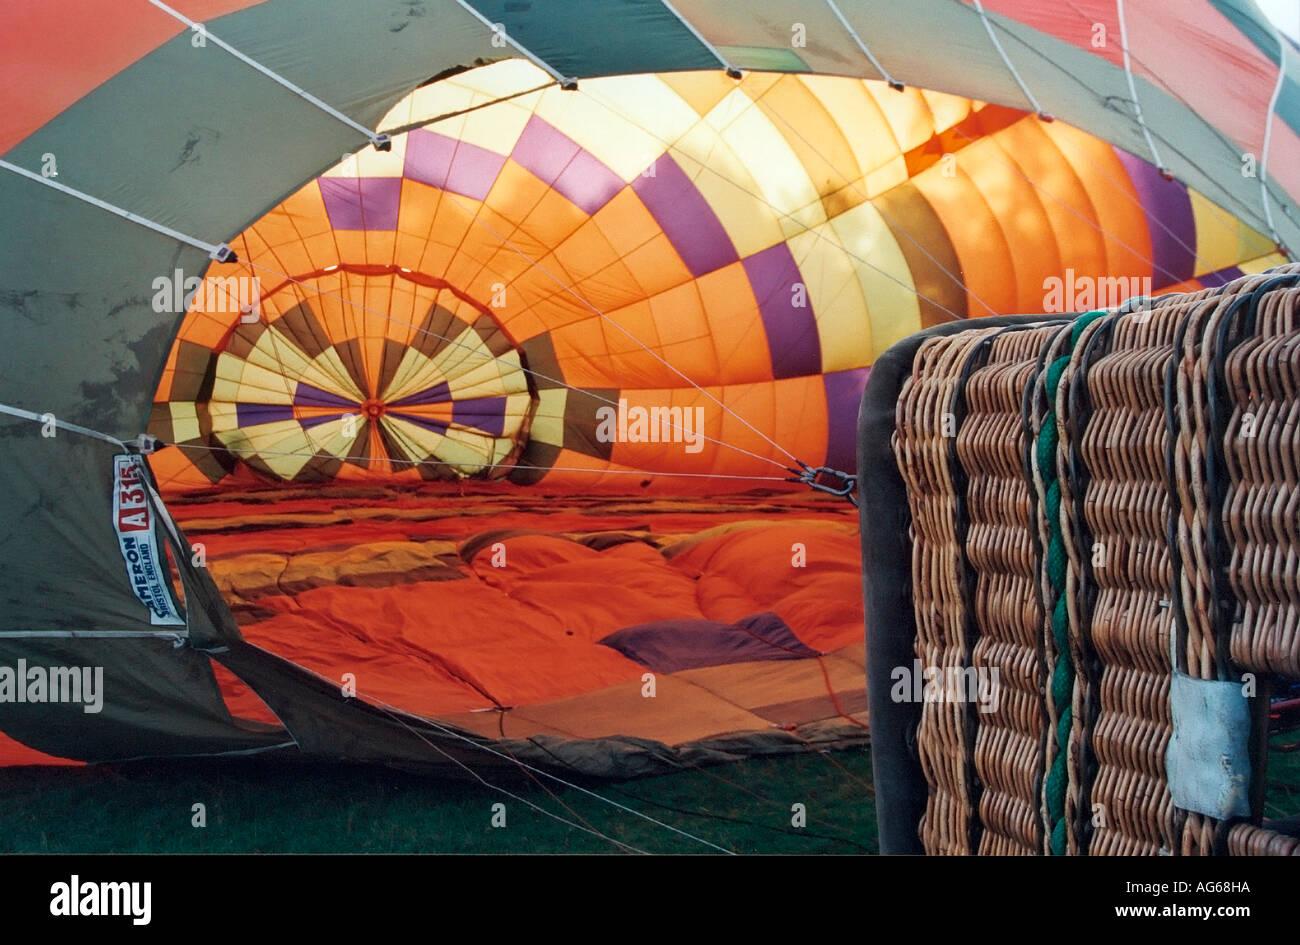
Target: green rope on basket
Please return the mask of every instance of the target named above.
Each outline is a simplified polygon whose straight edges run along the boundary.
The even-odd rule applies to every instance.
[[[1084,328],[1106,313],[1096,310],[1081,316],[1073,323],[1067,351],[1051,363],[1046,374],[1046,388],[1050,405],[1036,442],[1038,465],[1047,487],[1045,500],[1049,529],[1049,542],[1046,558],[1048,578],[1055,595],[1051,627],[1058,656],[1050,683],[1053,705],[1064,707],[1059,716],[1055,734],[1057,750],[1046,779],[1046,796],[1051,829],[1050,848],[1051,855],[1065,855],[1068,850],[1065,805],[1068,783],[1067,751],[1072,721],[1071,693],[1074,681],[1074,666],[1069,648],[1068,617],[1065,595],[1068,558],[1060,522],[1061,492],[1055,459],[1059,441],[1055,403],[1061,378]]]

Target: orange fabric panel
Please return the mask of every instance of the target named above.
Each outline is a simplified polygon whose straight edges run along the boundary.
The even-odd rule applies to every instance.
[[[1050,137],[1086,188],[1097,225],[1101,229],[1106,248],[1106,261],[1103,273],[1150,274],[1152,267],[1152,247],[1146,214],[1131,179],[1112,146],[1061,122],[1039,126]]]
[[[710,328],[712,340],[719,366],[716,381],[722,385],[771,380],[773,375],[771,358],[764,346],[745,343],[749,339],[764,336],[766,330],[747,275],[742,262],[737,262],[699,277],[696,283]]]
[[[160,486],[165,489],[209,488],[212,484],[208,477],[198,470],[181,449],[174,446],[167,446],[149,456],[149,464]]]
[[[538,495],[545,487],[467,486],[429,484],[409,492],[306,489],[262,503],[240,494],[173,504],[178,522],[191,539],[205,542],[210,572],[235,608],[247,639],[334,680],[354,672],[360,694],[436,718],[502,705],[558,711],[556,719],[537,718],[534,728],[585,729],[555,704],[576,699],[604,719],[611,703],[587,695],[639,688],[644,667],[597,641],[614,631],[657,620],[712,619],[727,622],[772,608],[812,647],[826,651],[860,644],[863,631],[853,509],[806,495],[763,499],[763,523],[755,528],[752,508],[700,499],[592,498]],[[233,714],[263,719],[251,693],[218,673]],[[610,544],[600,550],[565,536],[627,531],[645,539]],[[786,567],[795,539],[806,544],[806,568]],[[687,728],[653,722],[664,738],[684,737]],[[477,552],[469,561],[455,551],[465,539],[475,539]],[[821,698],[811,692],[773,696],[773,703]],[[729,718],[728,710],[692,723],[705,729]],[[505,547],[504,567],[493,567],[495,541]],[[499,722],[490,712],[480,718],[484,726]],[[633,727],[631,734],[659,737]]]
[[[278,725],[282,724],[279,719],[253,690],[246,683],[225,667],[213,659],[211,665],[227,708],[233,717]]]
[[[968,313],[973,316],[1017,311],[1016,302],[1018,298],[1017,259],[1020,243],[1015,230],[1008,232],[1000,221],[998,211],[989,204],[977,175],[981,172],[997,174],[997,164],[976,144],[963,150],[951,177],[944,177],[938,164],[913,178],[913,183],[931,205],[943,223],[960,261],[968,298]],[[1029,185],[1022,181],[1020,188],[1008,180],[1008,187],[1022,196]]]
[[[843,588],[860,576],[860,554],[857,536],[848,530],[831,530],[820,522],[803,524],[786,523],[760,528],[738,528],[698,541],[672,558],[673,566],[698,579],[698,597],[705,617],[729,623],[749,614],[769,610],[778,614],[807,646],[826,653],[861,639],[864,617],[860,595],[845,595]]]

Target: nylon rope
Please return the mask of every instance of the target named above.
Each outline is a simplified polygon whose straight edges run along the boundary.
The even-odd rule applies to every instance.
[[[610,406],[619,407],[617,402],[587,390],[573,386],[558,378],[551,377],[534,370],[506,360],[502,357],[486,353],[475,347],[394,317],[384,312],[338,294],[324,290],[262,264],[244,260],[246,266],[261,271],[268,272],[315,294],[334,299],[345,305],[361,310],[400,326],[408,328],[465,350],[486,361],[501,361],[535,378],[559,385],[570,391],[585,395]],[[701,438],[718,446],[739,452],[782,469],[786,468],[776,460],[701,433]],[[667,423],[669,428],[683,430],[679,424]]]
[[[1278,77],[1271,97],[1266,115],[1259,174],[1262,204],[1266,220],[1272,237],[1276,243],[1282,243],[1273,219],[1267,184],[1267,173],[1272,133],[1273,119],[1286,76],[1286,47],[1277,29],[1273,28],[1272,33],[1279,46],[1279,64]]]
[[[97,439],[111,444],[120,448],[125,451],[129,449],[126,443],[117,438],[93,429],[59,420],[52,414],[39,414],[23,409],[0,403],[0,413],[35,422],[41,424],[52,423],[56,430],[61,429],[84,436]]]
[[[689,816],[753,826],[791,836],[791,832],[769,824],[702,811],[693,811],[664,804],[632,794],[624,789],[610,785],[610,789],[633,800]],[[788,810],[786,803],[757,793],[745,785],[717,774],[707,766],[701,765],[684,758],[683,762],[686,768],[748,795],[763,803]],[[558,763],[579,773],[579,769],[536,740],[536,736],[530,736],[527,740]],[[850,844],[866,851],[868,849],[846,835],[806,833],[805,835]],[[852,779],[864,785],[868,793],[873,793],[874,787],[834,761],[833,763]],[[841,829],[837,825],[808,813],[809,822],[820,824],[833,831]],[[800,738],[822,756],[830,760],[830,752],[816,749],[810,741]],[[788,732],[798,737],[797,732]]]
[[[482,785],[521,803],[532,809],[561,823],[595,836],[620,848],[639,854],[648,855],[646,851],[639,849],[607,835],[591,827],[576,823],[550,811],[529,800],[487,780],[466,763],[454,757],[422,733],[408,724],[401,716],[399,712],[389,711],[387,705],[376,703],[377,707],[404,728],[431,747],[441,755],[464,770]],[[464,739],[471,744],[477,744],[468,739]]]
[[[187,26],[193,31],[245,64],[278,84],[326,114],[363,135],[376,147],[383,147],[388,140],[386,135],[381,135],[366,127],[304,89],[235,48],[210,32],[201,24],[193,20],[159,0],[145,0],[151,5]]]
[[[1004,64],[1018,85],[1035,112],[1042,118],[1048,117],[1010,59],[996,34],[980,0],[973,0],[973,4],[992,43]]]
[[[839,8],[835,0],[825,0],[827,5],[857,46],[881,76],[883,80],[893,88],[902,91],[903,83],[895,79],[883,66],[861,38],[857,31],[848,21]]]
[[[632,475],[648,478],[653,476],[683,478],[721,479],[766,482],[787,482],[787,478],[728,474],[644,471],[633,469],[605,469],[582,467],[538,466],[509,463],[483,463],[480,468],[518,469],[543,472],[552,471],[590,473],[602,475]],[[254,455],[275,455],[311,458],[319,454],[296,451],[287,451],[242,448],[182,442],[167,444],[183,450],[191,449]],[[466,464],[447,461],[419,460],[402,460],[385,456],[382,461],[414,467],[423,466],[458,467]],[[348,457],[349,461],[364,462],[381,461],[379,457]]]
[[[112,213],[128,221],[204,251],[213,259],[224,259],[229,257],[229,247],[224,244],[213,244],[185,234],[132,212],[4,160],[0,159],[0,168],[26,178],[105,211]]]
[[[1153,162],[1162,173],[1168,173],[1145,120],[1136,88],[1134,75],[1131,66],[1131,58],[1127,36],[1126,19],[1123,0],[1116,0],[1116,5],[1121,35],[1121,45],[1125,73],[1136,120],[1141,130],[1152,156]]]
[[[494,36],[499,36],[517,50],[526,58],[553,77],[562,87],[568,90],[576,89],[577,81],[576,77],[566,77],[555,69],[551,65],[518,42],[508,34],[503,24],[492,22],[466,0],[456,0],[459,6],[490,30]]]
[[[536,767],[468,737],[431,719],[422,716],[421,720],[443,733],[466,743],[473,747],[506,760],[524,769],[549,779],[565,787],[587,795],[600,802],[642,819],[661,828],[665,829],[723,853],[734,855],[732,851],[633,809],[581,786],[570,782],[550,772]],[[435,747],[434,743],[404,721],[401,709],[367,694],[366,699],[388,714],[418,737]]]
[[[661,5],[670,12],[717,61],[732,78],[741,78],[741,70],[726,59],[715,45],[711,42],[680,12],[673,5],[669,0],[660,0]]]
[[[1201,121],[1202,125],[1236,155],[1237,146],[1220,131],[1199,115],[1181,95],[1161,80],[1164,90],[1186,108],[1193,117]],[[1207,176],[1206,181],[1220,190],[1226,201],[1241,207],[1240,217],[1244,218],[1254,214],[1253,208],[1224,187],[1215,179]],[[1213,215],[1226,229],[1235,230],[1229,218],[1224,218],[1231,211],[1206,195]],[[1199,171],[1199,166],[1166,137],[1154,129],[1149,129],[1152,136]],[[1072,73],[1062,68],[1055,62],[1047,60],[1065,76],[1093,95],[1100,101],[1108,101],[1108,97],[1103,96]],[[1157,218],[1155,222],[1183,248],[1195,253],[1167,224]],[[1067,6],[1085,22],[1092,23],[1092,18],[1088,16],[1071,0],[1064,0]],[[1131,59],[1152,75],[1159,78],[1154,71],[1130,50]],[[1028,51],[1042,58],[1044,54],[1021,41]]]
[[[1103,311],[1093,311],[1074,320],[1066,350],[1046,369],[1045,394],[1050,405],[1037,438],[1036,448],[1038,467],[1045,486],[1045,502],[1049,531],[1049,544],[1046,561],[1049,581],[1056,597],[1053,607],[1051,625],[1057,656],[1050,683],[1050,690],[1054,706],[1060,707],[1055,735],[1057,750],[1046,778],[1045,788],[1050,824],[1050,849],[1053,856],[1065,855],[1068,847],[1065,801],[1068,784],[1068,743],[1073,720],[1071,696],[1074,683],[1074,667],[1069,645],[1069,623],[1066,596],[1067,557],[1060,519],[1061,493],[1056,457],[1059,441],[1058,419],[1056,415],[1057,393],[1061,378],[1080,335],[1086,326],[1107,313]]]

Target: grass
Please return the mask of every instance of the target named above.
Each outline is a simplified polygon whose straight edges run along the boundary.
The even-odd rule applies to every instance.
[[[0,768],[0,853],[611,853],[619,847],[530,808],[524,800],[641,850],[659,853],[709,853],[712,848],[572,789],[552,785],[554,796],[532,782],[508,785],[516,800],[474,782],[441,780],[382,767],[246,759],[141,762],[80,768]],[[758,759],[626,782],[585,782],[596,793],[730,851],[751,854],[837,854],[878,852],[869,750]],[[1300,751],[1283,750],[1295,733],[1272,740],[1266,816],[1279,817],[1300,813]],[[492,804],[506,804],[506,827],[491,827]],[[792,804],[806,805],[806,827],[792,827]],[[195,803],[206,805],[206,828],[191,826]]]
[[[141,762],[83,768],[0,770],[0,853],[611,853],[620,848],[473,782],[440,780],[375,766],[225,759]],[[627,782],[590,782],[585,786],[601,795],[724,848],[743,853],[875,853],[876,843],[868,751],[758,759]],[[531,782],[508,786],[516,796],[644,851],[663,853],[707,853],[715,850],[569,788],[552,786],[555,797]],[[202,830],[191,825],[193,804],[205,804],[207,825]],[[491,827],[492,805],[506,804],[506,827]],[[806,805],[807,827],[792,827],[792,804]]]

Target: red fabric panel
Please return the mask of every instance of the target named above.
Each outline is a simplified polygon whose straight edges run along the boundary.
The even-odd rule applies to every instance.
[[[30,748],[0,733],[0,767],[31,765],[56,765],[60,766],[83,765],[84,762],[50,756]]]
[[[983,6],[987,11],[1008,17],[1079,48],[1093,53],[1122,68],[1123,56],[1117,6],[1114,0],[1074,0],[1056,3],[1029,2],[1025,0],[984,0]],[[1094,29],[1098,23],[1102,30]]]
[[[107,2],[103,0],[15,0],[0,5],[0,130],[0,155],[6,152],[85,95],[185,29],[184,24],[145,2]],[[171,0],[171,7],[200,23],[258,4],[264,0]]]

